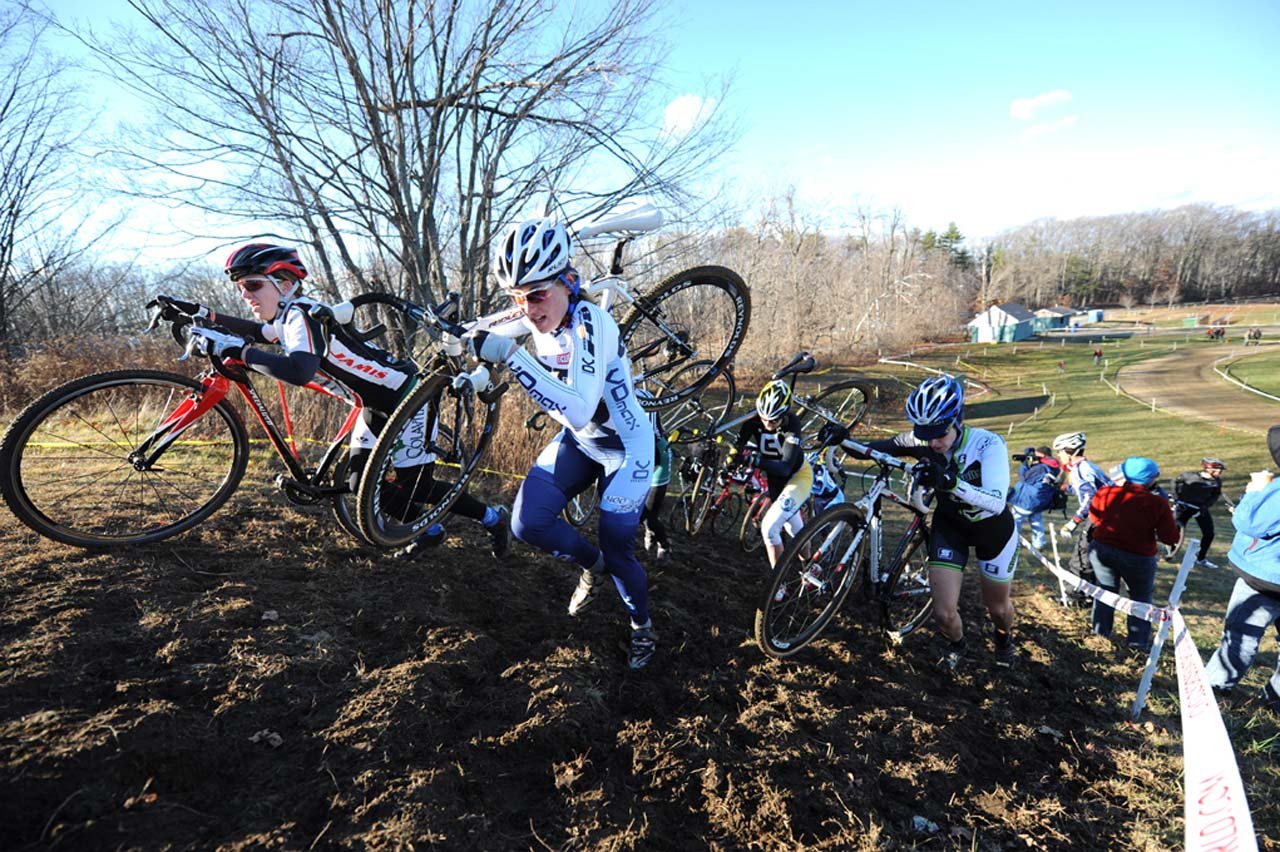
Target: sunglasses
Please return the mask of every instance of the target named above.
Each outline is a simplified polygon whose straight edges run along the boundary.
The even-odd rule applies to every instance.
[[[558,279],[551,279],[529,290],[507,290],[506,294],[518,305],[525,304],[539,304],[551,297],[551,289],[558,283]]]
[[[270,277],[264,276],[248,276],[232,282],[242,291],[248,293],[256,293],[268,284],[274,283]]]

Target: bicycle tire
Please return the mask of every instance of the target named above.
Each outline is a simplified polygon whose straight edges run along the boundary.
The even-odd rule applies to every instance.
[[[929,579],[928,527],[923,523],[913,525],[899,542],[889,563],[884,588],[879,591],[882,629],[891,643],[899,643],[909,634],[923,624],[932,612],[933,604]]]
[[[667,527],[669,531],[677,529],[687,533],[688,514],[686,498],[682,496],[671,501],[671,505],[668,511],[668,522]]]
[[[334,495],[331,499],[331,505],[332,513],[342,529],[362,543],[369,544],[361,530],[357,520],[356,495],[353,491],[348,493]],[[345,449],[339,462],[335,465],[331,484],[336,486],[346,483],[349,477],[350,465],[350,450]]]
[[[592,483],[588,488],[573,498],[566,504],[563,515],[568,522],[577,529],[584,526],[590,519],[597,509],[599,497],[598,490],[598,483]]]
[[[719,486],[717,481],[720,469],[718,455],[713,449],[705,455],[698,474],[694,482],[692,493],[689,497],[689,516],[688,531],[691,537],[697,537],[706,525],[707,517],[719,491]]]
[[[855,379],[838,382],[827,387],[813,397],[806,405],[819,407],[832,419],[836,420],[851,433],[860,425],[867,424],[867,416],[875,396],[875,386],[869,382]],[[816,437],[822,426],[829,422],[828,418],[806,408],[799,408],[803,416],[801,432],[803,439],[802,448],[807,452],[819,448]]]
[[[719,372],[696,393],[664,410],[661,415],[663,430],[669,435],[675,435],[674,444],[685,444],[699,440],[709,434],[726,419],[737,399],[735,380],[731,368]],[[680,376],[686,372],[706,370],[713,363],[707,359],[686,365],[674,374],[671,381],[677,385],[682,383]]]
[[[397,407],[381,430],[368,459],[357,490],[357,520],[361,533],[371,544],[381,547],[398,547],[408,543],[433,523],[438,522],[467,487],[491,441],[499,420],[499,398],[494,396],[487,400],[465,383],[459,390],[452,387],[453,376],[446,371],[424,377]],[[422,453],[437,456],[431,472],[435,497],[433,502],[412,501],[417,507],[398,518],[383,510],[383,497],[390,497],[392,490],[415,489],[420,483],[397,480],[393,463],[401,434],[423,408],[427,410]]]
[[[767,494],[762,492],[756,495],[746,507],[739,531],[739,545],[742,551],[748,554],[756,552],[763,544],[760,529],[760,521],[770,501]]]
[[[750,320],[751,307],[749,289],[737,273],[722,266],[700,266],[668,276],[649,292],[638,298],[620,324],[621,339],[637,371],[636,385],[649,390],[654,398],[641,401],[645,410],[661,410],[695,394],[730,365],[745,337]],[[691,375],[682,380],[683,386],[670,384],[674,371],[692,362],[709,359],[710,365],[702,375]]]
[[[161,540],[188,530],[207,518],[224,503],[239,484],[247,466],[249,443],[243,421],[227,399],[221,399],[161,448],[161,454],[148,463],[129,458],[186,399],[198,399],[204,390],[202,383],[176,373],[142,369],[111,371],[87,376],[55,388],[29,405],[10,426],[0,444],[0,494],[17,519],[43,536],[76,547],[133,546]]]
[[[768,588],[756,612],[754,627],[757,644],[766,655],[780,659],[792,656],[818,637],[840,608],[863,570],[867,543],[865,518],[860,509],[848,504],[841,504],[827,510],[812,520],[785,547],[770,578]],[[812,556],[815,552],[821,555],[816,561]]]
[[[716,536],[724,537],[731,533],[736,533],[739,523],[743,506],[743,499],[740,493],[732,491],[723,499],[719,501],[713,509],[714,513],[710,519],[711,532]]]

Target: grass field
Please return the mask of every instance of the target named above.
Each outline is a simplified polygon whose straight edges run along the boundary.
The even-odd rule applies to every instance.
[[[1280,396],[1280,347],[1260,346],[1254,351],[1232,361],[1224,368],[1227,373],[1241,382],[1275,396]]]

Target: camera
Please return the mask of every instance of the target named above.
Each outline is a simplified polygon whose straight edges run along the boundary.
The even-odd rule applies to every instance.
[[[1036,451],[1033,447],[1027,447],[1022,453],[1014,454],[1012,455],[1012,459],[1019,462],[1027,460],[1037,461],[1039,457]]]

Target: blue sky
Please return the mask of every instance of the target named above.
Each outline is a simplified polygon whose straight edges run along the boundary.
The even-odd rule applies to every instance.
[[[671,51],[661,76],[671,94],[670,123],[697,110],[708,79],[731,75],[734,84],[721,108],[743,131],[739,142],[716,176],[747,209],[760,197],[795,187],[799,200],[837,228],[860,206],[877,213],[899,207],[912,226],[943,229],[951,220],[975,240],[1041,217],[1066,218],[1171,207],[1197,200],[1255,210],[1280,208],[1280,3],[1275,0],[1220,0],[1216,2],[911,3],[851,2],[768,3],[757,0],[670,0],[665,12]],[[103,20],[136,18],[123,0],[50,0],[59,14]]]

